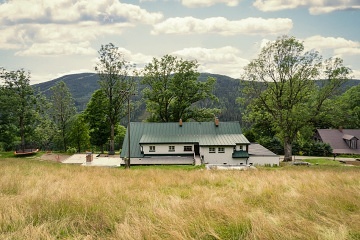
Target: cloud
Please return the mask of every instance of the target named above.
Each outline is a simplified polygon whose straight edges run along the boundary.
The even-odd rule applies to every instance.
[[[334,54],[342,56],[347,55],[360,55],[360,42],[349,40],[339,37],[338,38],[332,37],[325,37],[318,35],[314,36],[312,36],[305,39],[304,40],[304,44],[306,48],[306,49],[311,50],[309,49],[314,49],[321,52],[323,50],[333,50]]]
[[[0,45],[0,49],[20,49],[16,54],[20,56],[39,55],[63,55],[74,54],[87,55],[92,54],[93,50],[89,46],[89,41],[95,40],[100,37],[111,35],[120,35],[125,28],[133,27],[137,24],[154,24],[162,19],[162,14],[149,12],[137,6],[129,4],[121,3],[117,0],[105,0],[101,1],[93,0],[46,0],[42,1],[34,0],[14,0],[0,4]],[[47,47],[44,49],[39,49],[42,47]],[[80,46],[75,47],[76,43]]]
[[[224,46],[226,47],[212,49],[196,47],[194,48],[185,48],[185,49],[173,52],[172,54],[180,57],[186,59],[192,60],[196,59],[199,64],[199,71],[217,74],[221,74],[229,76],[235,78],[239,78],[241,74],[243,67],[247,65],[249,61],[240,57],[240,50],[236,48],[229,46]]]
[[[181,0],[181,2],[184,6],[192,8],[201,7],[209,7],[218,3],[223,3],[230,7],[233,7],[238,5],[241,0]]]
[[[104,24],[109,23],[124,22],[137,23],[152,24],[162,19],[162,13],[151,13],[135,5],[122,3],[116,0],[104,0],[100,1],[96,0],[47,0],[43,1],[33,0],[14,0],[1,4],[0,5],[0,23],[8,25],[26,23],[56,23],[60,24],[69,23],[74,23],[84,21],[93,21]]]
[[[273,18],[269,19],[257,18],[248,18],[236,21],[230,21],[222,17],[207,18],[202,20],[192,17],[186,17],[184,18],[170,18],[155,25],[151,33],[155,35],[160,34],[200,34],[211,33],[225,35],[248,34],[283,34],[289,32],[293,25],[292,20],[287,18]]]
[[[55,56],[64,55],[96,55],[97,51],[90,47],[90,43],[88,42],[76,43],[55,42],[53,43],[34,43],[31,47],[24,50],[19,51],[14,54],[17,56],[50,56],[57,55]]]
[[[295,0],[257,0],[252,4],[260,10],[265,12],[274,11],[278,11],[288,9],[292,9],[300,7],[308,7],[310,13],[314,15],[319,14],[323,14],[328,13],[339,10],[360,10],[360,4],[358,0],[301,0],[303,1]]]

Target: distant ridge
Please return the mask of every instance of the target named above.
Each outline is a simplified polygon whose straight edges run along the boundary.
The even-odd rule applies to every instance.
[[[244,84],[244,81],[239,79],[235,79],[228,76],[208,73],[201,73],[199,80],[204,82],[209,77],[213,77],[217,79],[216,85],[213,93],[219,98],[219,102],[211,105],[211,107],[216,107],[222,109],[222,114],[218,117],[223,121],[242,121],[241,113],[242,111],[236,102],[236,99],[242,95],[240,91]],[[50,92],[50,88],[54,86],[60,81],[64,81],[68,87],[75,101],[75,104],[79,112],[84,110],[93,93],[99,88],[98,79],[99,79],[97,73],[80,73],[76,74],[70,74],[42,83],[32,85],[36,91],[37,89],[49,98]],[[132,119],[134,121],[139,121],[144,120],[145,106],[144,100],[142,101],[139,107],[134,113]],[[353,80],[348,81],[343,88],[342,92],[349,88],[360,84],[360,80]],[[139,90],[136,97],[133,100],[141,101],[142,97],[141,92],[144,87],[140,84],[138,84]]]

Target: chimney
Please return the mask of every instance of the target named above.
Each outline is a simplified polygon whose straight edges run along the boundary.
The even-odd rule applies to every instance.
[[[183,121],[182,123],[182,119],[180,119],[179,122],[179,126],[182,127]]]
[[[219,120],[216,116],[215,118],[215,126],[218,127],[219,125]]]

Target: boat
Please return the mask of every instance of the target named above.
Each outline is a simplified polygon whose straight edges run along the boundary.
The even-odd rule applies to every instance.
[[[35,154],[40,150],[38,149],[26,149],[22,150],[17,150],[13,153],[16,155],[19,156],[26,155],[30,155]]]

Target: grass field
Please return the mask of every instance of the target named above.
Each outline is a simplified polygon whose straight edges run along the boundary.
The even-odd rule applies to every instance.
[[[1,158],[0,163],[0,239],[335,239],[360,239],[360,168],[320,164],[309,166],[290,166],[274,168],[262,168],[252,171],[211,171],[198,168],[166,167],[141,167],[128,170],[117,168],[98,168],[69,165],[24,158]]]

